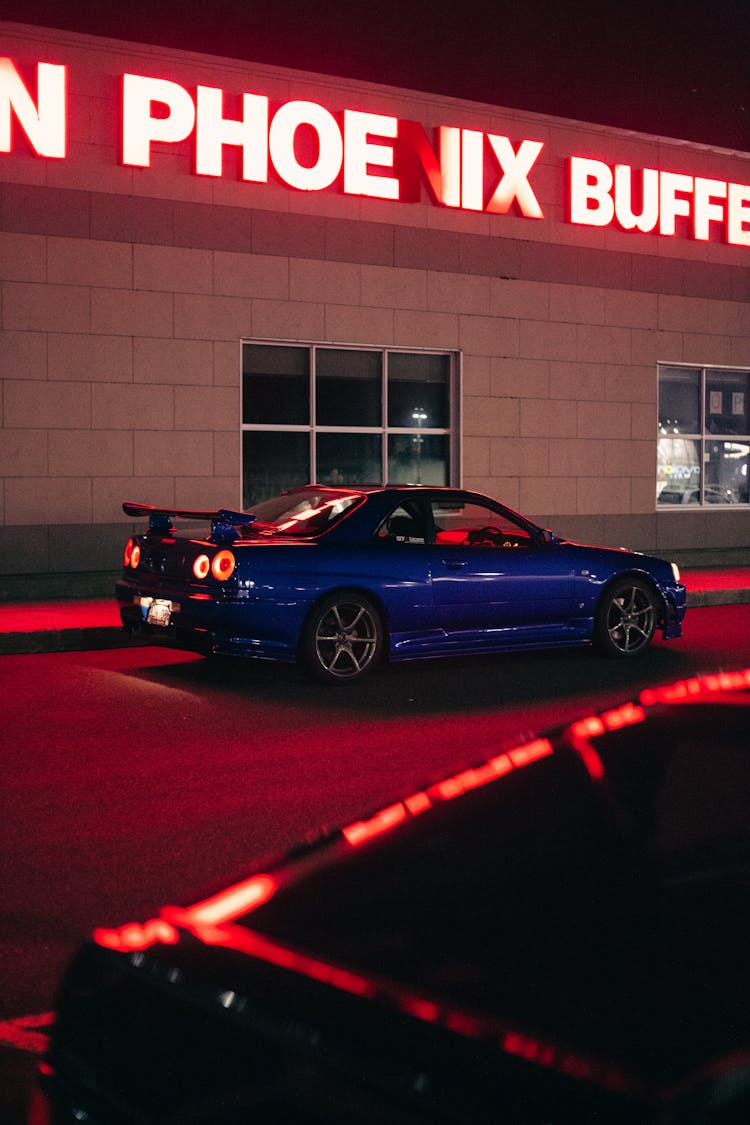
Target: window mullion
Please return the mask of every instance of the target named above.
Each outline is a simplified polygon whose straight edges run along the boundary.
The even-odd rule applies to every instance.
[[[388,417],[388,351],[384,349],[382,353],[381,376],[381,464],[381,479],[384,484],[388,482],[388,463],[389,453],[388,446],[389,440]]]
[[[316,390],[317,368],[317,350],[313,345],[310,349],[310,399],[310,425],[309,429],[310,439],[310,450],[309,454],[310,464],[310,482],[317,482],[317,451],[316,428]]]

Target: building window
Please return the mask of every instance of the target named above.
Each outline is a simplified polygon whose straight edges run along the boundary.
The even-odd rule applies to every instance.
[[[246,508],[288,487],[313,482],[321,484],[404,483],[439,485],[457,484],[457,405],[458,358],[455,353],[247,342],[243,344],[242,438],[243,448],[243,504]]]
[[[694,506],[748,504],[748,466],[750,458],[750,372],[736,369],[666,365],[659,365],[659,410],[657,500],[659,506],[685,505]]]

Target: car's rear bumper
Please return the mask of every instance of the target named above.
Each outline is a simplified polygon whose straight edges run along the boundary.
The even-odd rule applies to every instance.
[[[218,601],[199,591],[140,587],[121,580],[116,588],[121,624],[129,634],[153,644],[209,655],[214,654],[268,660],[293,661],[296,657],[296,644],[286,625],[272,605],[263,608],[243,600]],[[148,623],[149,605],[153,599],[165,600],[170,606],[170,620],[167,626]]]

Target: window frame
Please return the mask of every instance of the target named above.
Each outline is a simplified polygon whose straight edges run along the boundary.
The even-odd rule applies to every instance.
[[[750,414],[746,422],[748,432],[739,434],[735,433],[711,432],[707,422],[707,405],[708,383],[719,373],[735,373],[748,378],[748,389],[746,393],[750,393],[750,369],[741,366],[721,364],[696,364],[664,361],[657,363],[657,457],[661,439],[670,437],[661,420],[662,377],[668,372],[681,371],[699,375],[698,429],[694,432],[679,432],[675,436],[688,441],[697,443],[699,480],[697,501],[688,503],[660,502],[660,495],[667,489],[663,487],[656,497],[656,508],[659,512],[674,511],[721,511],[746,510],[750,505],[750,489],[746,499],[719,501],[714,497],[710,502],[706,498],[708,490],[717,487],[706,482],[706,468],[710,460],[709,446],[711,442],[724,443],[733,442],[750,446]],[[658,462],[657,464],[657,489],[659,481]],[[750,404],[745,403],[746,413]]]
[[[381,480],[366,483],[379,484],[393,483],[388,481],[389,438],[401,436],[424,437],[436,436],[448,438],[448,457],[446,487],[461,487],[460,415],[462,354],[459,350],[384,345],[350,344],[326,341],[295,341],[248,337],[241,339],[240,355],[242,380],[241,393],[241,440],[246,432],[309,434],[309,481],[299,483],[319,483],[317,465],[317,436],[323,434],[378,435],[381,441],[380,460]],[[256,423],[244,421],[244,349],[249,346],[307,349],[309,362],[309,423]],[[381,359],[381,425],[318,425],[316,415],[316,385],[318,352],[331,350],[380,353]],[[445,357],[448,361],[448,427],[419,426],[393,426],[388,424],[388,361],[391,354]],[[244,453],[241,452],[242,490],[244,494],[245,471]]]

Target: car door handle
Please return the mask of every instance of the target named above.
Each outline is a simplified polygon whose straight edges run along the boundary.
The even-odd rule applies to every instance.
[[[466,567],[468,560],[443,559],[442,562],[447,569],[458,570]]]

